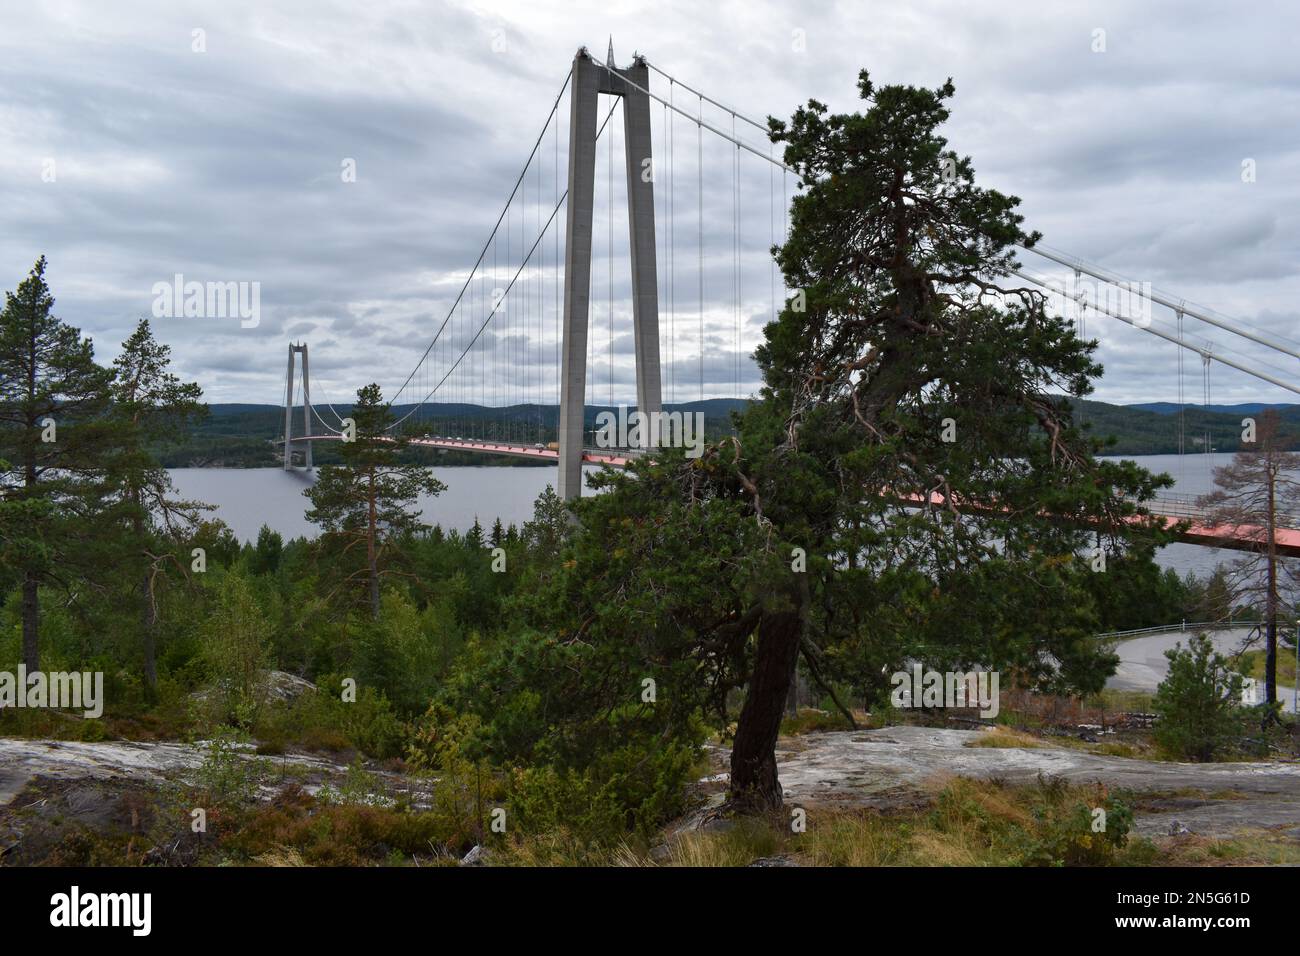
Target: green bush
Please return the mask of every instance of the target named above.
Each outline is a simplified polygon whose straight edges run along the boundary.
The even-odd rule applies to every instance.
[[[597,843],[610,843],[625,838],[628,832],[648,837],[660,824],[686,810],[686,785],[691,781],[699,756],[694,746],[671,741],[656,749],[628,745],[612,751],[582,770],[545,764],[512,771],[508,796],[512,824],[528,834],[562,829]]]
[[[644,835],[685,809],[687,783],[693,778],[698,760],[699,727],[688,735],[696,742],[639,737],[598,755],[582,766],[559,761],[543,745],[527,763],[517,760],[492,764],[485,742],[494,739],[496,728],[483,724],[476,714],[457,714],[445,705],[435,703],[410,729],[406,757],[409,769],[437,774],[447,799],[503,798],[507,804],[508,833],[534,836],[553,831],[569,834],[580,842],[611,844],[634,832]],[[504,792],[497,788],[496,777],[505,777]]]
[[[378,776],[366,770],[359,756],[349,766],[343,781],[336,787],[329,784],[322,785],[316,798],[323,803],[372,805],[377,806],[384,805],[385,801]]]
[[[401,755],[405,738],[404,728],[385,694],[370,686],[359,686],[354,703],[342,699],[342,677],[334,674],[321,677],[316,691],[306,693],[292,701],[268,705],[259,714],[254,733],[265,748],[281,750],[290,743],[309,749],[338,751],[353,748],[373,758],[382,759]]]
[[[356,625],[356,671],[362,682],[382,689],[399,712],[408,717],[421,713],[440,686],[464,644],[463,636],[450,608],[443,603],[432,603],[419,610],[403,593],[392,591],[383,594],[380,620]]]
[[[1025,841],[1021,864],[1028,866],[1105,866],[1113,864],[1117,852],[1125,847],[1133,822],[1133,813],[1129,806],[1107,793],[1104,787],[1098,786],[1092,798],[1084,801],[1071,794],[1063,781],[1039,777],[1039,789],[1032,812],[1036,825]]]

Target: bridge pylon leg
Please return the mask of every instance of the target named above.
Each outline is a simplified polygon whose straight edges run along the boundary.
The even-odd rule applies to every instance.
[[[288,362],[286,382],[286,398],[284,432],[283,467],[286,471],[291,470],[292,452],[292,416],[294,393],[294,346],[290,343],[288,355]]]
[[[626,176],[629,201],[629,230],[631,261],[636,384],[638,409],[643,415],[657,414],[662,410],[659,338],[659,313],[655,233],[654,178],[651,133],[650,98],[635,88],[649,89],[649,71],[644,61],[639,59],[621,73],[631,82],[624,88],[623,101],[626,153]],[[649,425],[643,423],[642,434],[644,446],[657,445],[659,435],[649,436]]]
[[[304,466],[307,471],[311,471],[313,467],[312,419],[313,415],[310,397],[310,382],[308,362],[308,350],[306,342],[301,345],[303,390],[304,394],[304,436],[306,440],[304,444]]]

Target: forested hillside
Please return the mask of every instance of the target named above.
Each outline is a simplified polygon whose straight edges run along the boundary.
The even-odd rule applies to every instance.
[[[1141,405],[1118,406],[1099,402],[1080,400],[1075,402],[1078,419],[1100,437],[1113,436],[1116,441],[1107,453],[1125,455],[1171,454],[1179,452],[1179,423],[1178,406],[1173,403],[1158,403],[1155,409]],[[1211,406],[1209,411],[1189,404],[1182,413],[1186,452],[1204,451],[1207,431],[1212,451],[1232,453],[1241,449],[1242,420],[1253,413],[1242,409],[1253,408],[1256,416],[1264,406],[1256,404],[1231,411],[1222,406]],[[1300,425],[1300,405],[1275,406],[1283,422]]]
[[[273,443],[283,434],[284,410],[281,406],[257,404],[209,404],[207,417],[193,424],[181,444],[156,450],[166,467],[268,467],[280,463],[281,447]],[[411,428],[425,434],[472,437],[499,436],[501,440],[524,443],[549,442],[556,439],[557,411],[556,406],[525,405],[497,408],[469,404],[429,403],[410,419]],[[540,463],[517,458],[491,457],[476,453],[411,448],[407,452],[409,460],[445,466],[480,465],[538,467]],[[714,438],[729,429],[731,414],[747,404],[735,399],[711,399],[665,406],[665,410],[704,414],[705,434]],[[338,463],[339,452],[328,441],[316,444],[313,453],[315,464]],[[338,428],[335,411],[344,418],[351,414],[352,405],[324,406],[315,406],[320,418]],[[587,406],[586,429],[593,429],[599,413],[618,410],[607,406]],[[399,420],[411,411],[411,406],[395,406],[394,417]],[[302,429],[302,407],[295,408],[295,429]],[[324,429],[314,421],[313,431],[319,435]]]
[[[264,467],[279,464],[279,448],[272,443],[283,433],[284,408],[268,404],[210,404],[208,417],[192,425],[183,443],[158,452],[166,467]],[[1096,436],[1115,439],[1107,454],[1124,455],[1172,454],[1179,452],[1177,404],[1169,403],[1121,406],[1079,399],[1075,404],[1079,418]],[[430,404],[416,418],[417,427],[432,434],[446,435],[496,433],[504,439],[529,443],[555,440],[556,412],[555,406],[521,405],[503,409],[463,404]],[[1239,451],[1243,417],[1266,406],[1257,403],[1235,407],[1211,406],[1211,411],[1188,405],[1182,417],[1186,452],[1204,451],[1207,429],[1214,452]],[[536,468],[537,463],[520,459],[490,458],[476,453],[410,449],[411,460],[441,465],[514,465]],[[716,436],[729,426],[731,413],[747,403],[730,398],[665,406],[667,411],[704,412],[707,435]],[[318,464],[337,463],[339,452],[328,443],[319,443],[313,453]],[[1300,425],[1300,405],[1277,406],[1282,419]],[[598,413],[611,410],[604,406],[587,406],[587,429],[593,428]],[[333,412],[322,406],[319,411],[326,421],[334,422]],[[393,410],[399,419],[411,409],[404,405]],[[350,405],[336,407],[341,416],[349,415]],[[301,408],[297,408],[295,420],[301,428]]]

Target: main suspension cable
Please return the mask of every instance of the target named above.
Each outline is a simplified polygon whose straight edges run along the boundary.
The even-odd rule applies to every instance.
[[[470,273],[431,342],[422,355],[421,362],[425,359],[438,341],[474,277],[497,233],[502,221],[505,217],[549,126],[557,111],[560,102],[571,81],[573,72],[571,67],[557,95],[541,131],[488,238],[485,242]],[[409,384],[415,373],[414,369],[394,395],[390,404],[395,404],[397,399]],[[391,428],[405,420],[405,416],[388,427]]]
[[[478,340],[487,326],[498,313],[499,303],[504,302],[544,237],[546,232],[551,226],[559,210],[567,200],[568,190],[566,189],[551,211],[541,232],[533,242],[528,252],[499,297],[494,294],[495,301],[487,317],[453,364],[422,400],[421,404],[429,400],[441,387],[460,364]],[[615,108],[611,107],[596,134],[597,141],[603,133]]]

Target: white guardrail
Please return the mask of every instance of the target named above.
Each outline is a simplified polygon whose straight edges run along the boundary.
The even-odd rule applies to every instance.
[[[1212,630],[1223,630],[1256,626],[1258,622],[1246,620],[1221,619],[1217,621],[1195,622],[1184,621],[1179,623],[1127,630],[1099,633],[1094,637],[1105,639],[1131,637],[1149,634],[1181,631]]]

